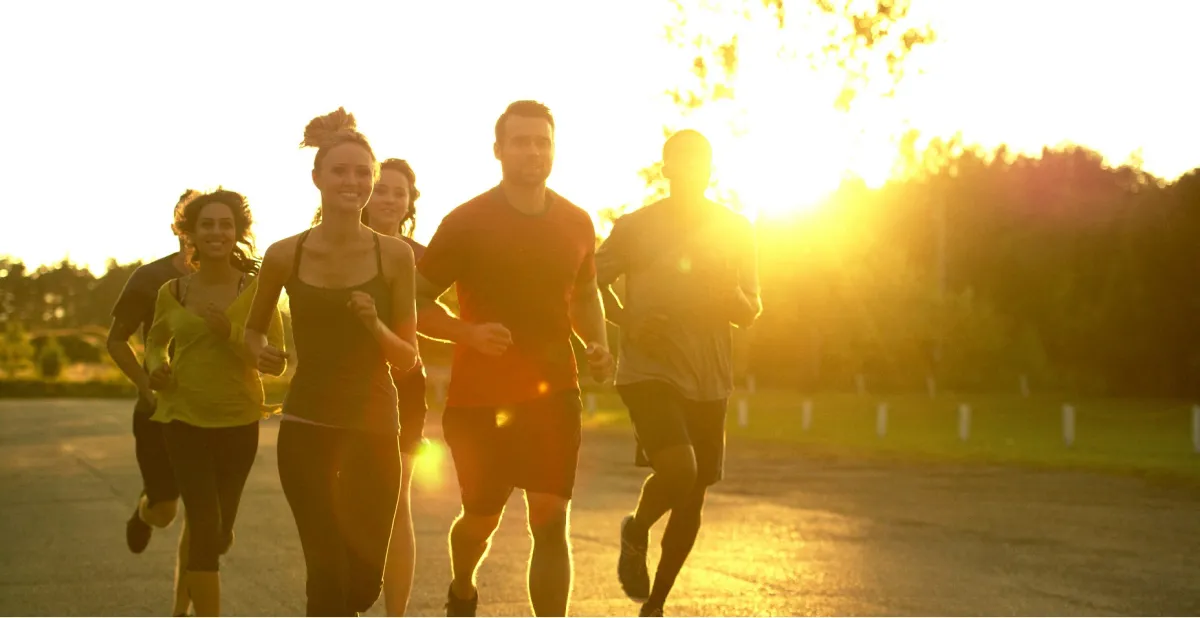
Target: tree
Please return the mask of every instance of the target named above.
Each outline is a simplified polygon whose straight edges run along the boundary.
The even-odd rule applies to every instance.
[[[674,14],[666,26],[666,40],[686,57],[690,55],[691,79],[667,92],[679,108],[693,110],[710,103],[737,99],[737,75],[747,64],[785,60],[802,60],[809,68],[818,71],[835,68],[842,79],[828,82],[825,91],[809,94],[824,97],[837,109],[848,112],[861,94],[893,95],[905,72],[906,62],[914,50],[935,40],[933,29],[911,16],[911,0],[672,0]]]
[[[23,327],[21,323],[11,319],[6,322],[3,340],[0,344],[0,362],[7,377],[14,378],[20,370],[29,365],[33,355],[33,348],[30,342],[28,334]]]
[[[935,39],[928,25],[911,16],[910,0],[671,0],[672,13],[664,29],[667,52],[675,55],[681,72],[665,91],[675,115],[663,125],[666,136],[687,125],[702,129],[718,145],[737,137],[758,136],[764,143],[759,152],[778,147],[776,134],[790,134],[798,141],[804,132],[805,110],[837,110],[852,118],[857,101],[892,96],[902,80],[912,52]],[[722,199],[738,208],[744,200],[761,201],[765,197],[744,195],[757,184],[750,178],[729,179],[718,173],[713,188]],[[666,194],[659,165],[653,162],[641,171],[647,185],[646,204]],[[849,122],[845,131],[847,140],[857,134],[856,122]],[[765,170],[743,174],[769,176],[774,172]],[[793,125],[801,123],[790,132],[776,125]],[[809,122],[824,123],[824,119],[809,118]]]
[[[38,361],[38,366],[41,374],[44,379],[55,380],[60,376],[67,363],[67,357],[56,337],[51,337],[42,348],[39,354]]]

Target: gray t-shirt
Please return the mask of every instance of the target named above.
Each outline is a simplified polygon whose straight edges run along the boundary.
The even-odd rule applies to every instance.
[[[619,218],[596,254],[597,280],[602,287],[625,275],[625,291],[622,298],[627,321],[634,322],[648,315],[659,314],[666,317],[659,344],[649,346],[632,339],[629,327],[621,330],[616,385],[652,380],[668,382],[690,401],[725,400],[733,391],[732,328],[724,305],[736,286],[746,294],[757,296],[759,291],[753,230],[746,218],[721,205],[707,200],[699,204],[677,204],[668,198]]]

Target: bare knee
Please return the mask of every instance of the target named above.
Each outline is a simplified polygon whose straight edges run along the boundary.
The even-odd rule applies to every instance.
[[[451,529],[451,541],[467,542],[474,544],[482,544],[487,542],[498,527],[504,511],[494,514],[481,514],[468,512],[464,510],[455,521]]]
[[[569,500],[561,497],[547,494],[527,493],[526,497],[529,529],[536,543],[549,543],[566,542],[569,517]]]
[[[697,488],[697,465],[693,448],[689,445],[667,447],[653,454],[652,461],[655,476],[659,478],[663,489],[669,494],[672,507],[682,506],[692,498]]]

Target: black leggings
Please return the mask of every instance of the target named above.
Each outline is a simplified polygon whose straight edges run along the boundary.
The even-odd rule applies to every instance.
[[[233,528],[245,484],[256,457],[259,437],[259,422],[231,427],[209,428],[198,427],[178,421],[172,421],[163,427],[166,447],[183,502],[190,536],[187,569],[191,571],[219,571],[219,556],[228,550],[233,540]]]
[[[278,440],[278,467],[282,487],[294,517],[305,557],[307,576],[307,616],[344,616],[367,611],[378,598],[382,589],[384,568],[398,496],[401,467],[397,435],[313,425],[301,422],[284,420],[281,424]]]

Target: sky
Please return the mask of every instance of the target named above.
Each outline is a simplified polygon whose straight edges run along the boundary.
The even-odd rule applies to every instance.
[[[0,5],[0,114],[8,121],[0,159],[6,195],[0,216],[0,252],[38,265],[68,258],[100,273],[107,258],[149,260],[175,250],[170,211],[183,188],[230,188],[248,195],[260,254],[269,243],[306,228],[318,203],[309,175],[314,151],[297,148],[308,120],[342,106],[354,114],[380,158],[402,157],[415,166],[420,193],[416,238],[427,241],[445,212],[497,183],[500,168],[492,154],[493,124],[509,101],[530,98],[544,101],[556,115],[558,153],[549,185],[590,211],[636,203],[644,193],[638,170],[656,159],[672,111],[662,91],[686,70],[661,35],[672,8],[667,0],[533,0],[440,2],[409,0],[392,2],[282,3],[37,2]],[[783,64],[748,64],[738,92],[754,130],[742,138],[715,139],[717,168],[742,189],[743,200],[770,209],[803,208],[835,185],[843,169],[882,179],[891,163],[892,138],[909,125],[930,136],[962,132],[969,141],[1031,150],[1068,141],[1094,147],[1117,164],[1139,150],[1148,170],[1169,179],[1200,165],[1200,124],[1191,120],[1198,101],[1180,63],[1200,53],[1188,29],[1200,19],[1200,3],[1148,0],[1130,3],[1071,0],[914,0],[914,15],[928,18],[940,39],[923,51],[895,99],[866,102],[852,123],[833,112],[805,69]],[[869,138],[850,138],[866,126]]]

